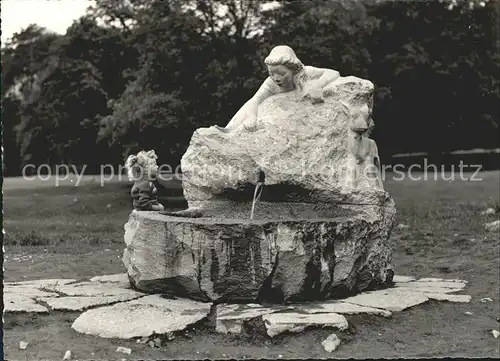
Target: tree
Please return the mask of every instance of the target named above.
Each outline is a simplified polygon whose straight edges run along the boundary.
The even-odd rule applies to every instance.
[[[429,151],[436,154],[461,148],[497,147],[499,87],[500,46],[498,23],[500,16],[500,0],[442,0],[438,1],[338,0],[281,1],[269,9],[267,0],[169,0],[97,0],[83,17],[72,23],[65,35],[53,34],[34,24],[15,35],[2,49],[3,71],[2,92],[6,172],[17,172],[23,163],[71,162],[80,163],[122,163],[128,154],[146,148],[155,149],[160,156],[160,162],[178,163],[195,129],[216,124],[224,126],[241,106],[252,96],[266,77],[263,60],[273,46],[284,44],[292,46],[305,64],[336,69],[342,74],[368,78],[375,83],[374,118],[376,125],[373,137],[377,140],[383,161],[396,152]]]
[[[478,147],[495,147],[497,142],[492,119],[497,112],[498,95],[498,81],[492,74],[498,73],[498,53],[495,49],[491,16],[496,13],[491,9],[493,2],[473,7],[469,2],[457,2],[453,4],[442,2],[397,2],[387,1],[373,8],[373,14],[381,20],[369,51],[375,55],[369,73],[377,88],[375,106],[375,118],[377,125],[374,135],[385,142],[378,148],[390,153],[400,152],[427,151],[437,155],[451,150]]]
[[[16,97],[9,95],[11,96],[3,96],[2,103],[2,124],[3,170],[5,176],[15,176],[19,175],[21,170],[20,153],[18,145],[16,141],[16,134],[14,129],[17,124],[17,119],[18,121],[20,106],[19,101]]]
[[[88,15],[75,22],[69,27],[65,36],[67,40],[64,50],[66,56],[72,59],[83,61],[90,63],[92,67],[99,70],[101,77],[101,85],[106,94],[109,99],[116,99],[120,97],[130,79],[129,74],[137,69],[139,58],[139,54],[127,36],[121,29],[110,27],[102,27],[97,24],[98,18]]]
[[[101,88],[101,72],[88,61],[72,59],[65,52],[70,41],[68,37],[47,33],[41,28],[31,25],[26,30],[14,35],[13,40],[2,52],[7,55],[4,88],[4,94],[11,99],[16,99],[7,104],[18,104],[17,112],[10,110],[10,115],[16,118],[9,119],[12,130],[16,135],[16,147],[12,144],[8,146],[13,151],[19,149],[20,166],[27,163],[35,164],[78,161],[87,162],[93,155],[88,158],[89,150],[94,148],[97,130],[95,125],[89,126],[98,113],[106,112],[106,95]]]
[[[255,4],[220,1],[209,3],[194,1],[185,3],[153,1],[137,10],[134,17],[135,25],[128,30],[139,54],[139,65],[125,91],[113,105],[113,113],[102,119],[101,139],[107,139],[112,147],[123,149],[123,157],[136,150],[147,147],[156,149],[161,162],[178,163],[188,144],[193,131],[198,127],[216,124],[225,125],[236,111],[261,84],[255,76],[255,69],[259,65],[255,60],[255,54],[259,46],[258,40],[248,38],[255,22]],[[226,6],[226,15],[219,15],[216,10]],[[214,23],[221,24],[217,28]]]
[[[67,59],[61,59],[57,69],[46,79],[36,102],[26,104],[22,111],[20,124],[16,127],[22,162],[27,163],[40,164],[45,163],[52,164],[62,162],[67,164],[78,163],[89,163],[97,156],[93,152],[98,128],[91,123],[95,116],[107,110],[106,95],[100,87],[100,76],[99,71],[86,62]]]
[[[307,64],[336,69],[343,75],[354,75],[366,78],[371,56],[364,45],[368,42],[377,20],[368,14],[363,1],[341,0],[322,0],[300,1],[287,0],[282,2],[280,6],[265,12],[265,15],[273,25],[266,35],[264,42],[269,48],[282,44],[288,45],[295,49],[300,59]]]

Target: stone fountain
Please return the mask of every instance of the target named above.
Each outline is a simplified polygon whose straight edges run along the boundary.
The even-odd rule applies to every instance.
[[[139,290],[151,293],[164,293],[196,299],[220,302],[286,302],[340,298],[366,290],[384,287],[392,283],[390,232],[395,220],[395,204],[383,187],[376,143],[367,137],[374,124],[371,118],[374,86],[370,81],[353,76],[342,77],[334,70],[304,66],[289,47],[280,46],[273,49],[265,61],[270,75],[255,95],[240,110],[224,129],[216,126],[196,130],[181,163],[183,174],[183,190],[190,209],[172,214],[149,211],[133,211],[125,228],[125,249],[123,259],[132,285]],[[259,183],[260,198],[255,202],[255,187]]]

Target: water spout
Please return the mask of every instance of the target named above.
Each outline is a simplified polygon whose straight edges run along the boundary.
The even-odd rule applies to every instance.
[[[254,216],[255,206],[258,201],[259,200],[262,193],[262,190],[264,186],[265,180],[265,176],[264,172],[260,171],[259,174],[259,179],[255,187],[253,199],[252,203],[252,207],[250,216],[250,220],[253,220]]]

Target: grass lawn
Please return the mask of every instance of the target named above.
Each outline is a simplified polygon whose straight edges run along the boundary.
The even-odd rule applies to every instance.
[[[311,330],[298,334],[283,335],[275,340],[238,338],[219,335],[207,330],[194,331],[190,337],[179,337],[164,347],[156,349],[130,341],[101,339],[77,334],[69,326],[80,313],[64,312],[48,315],[5,315],[4,349],[6,359],[61,359],[66,349],[71,349],[77,359],[117,359],[123,356],[114,352],[119,344],[134,349],[129,359],[254,358],[295,357],[299,358],[352,357],[356,358],[405,357],[499,357],[499,344],[489,332],[499,328],[499,234],[484,231],[484,223],[499,219],[498,215],[480,215],[482,210],[500,204],[500,171],[480,173],[481,181],[444,180],[412,181],[397,181],[386,176],[386,188],[396,200],[398,224],[406,224],[410,228],[394,230],[392,236],[394,251],[393,257],[396,274],[424,277],[460,278],[470,281],[465,291],[473,297],[470,304],[428,303],[395,315],[389,319],[365,316],[347,317],[353,328],[350,334],[338,333],[343,345],[331,356],[322,349],[321,342],[331,331],[325,330]],[[16,186],[17,182],[10,180],[4,184],[4,244],[5,248],[4,277],[6,281],[49,278],[79,278],[125,271],[120,259],[123,249],[123,227],[131,210],[130,187],[126,182],[109,182],[101,186],[98,181],[88,181],[77,187],[58,187],[42,185]],[[18,346],[20,340],[30,341],[28,349],[22,352]],[[495,302],[483,303],[478,300],[490,296]]]

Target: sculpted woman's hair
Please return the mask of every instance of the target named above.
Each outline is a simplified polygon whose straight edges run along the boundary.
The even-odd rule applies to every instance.
[[[291,47],[285,45],[281,45],[273,48],[268,56],[264,61],[266,65],[270,66],[282,65],[288,68],[294,73],[293,77],[293,81],[296,87],[301,91],[302,91],[307,80],[307,77],[304,64],[299,60],[294,51]]]
[[[291,70],[295,73],[297,73],[304,68],[303,64],[298,58],[292,48],[284,45],[280,45],[273,48],[268,56],[264,61],[266,65],[281,65],[285,66]]]

